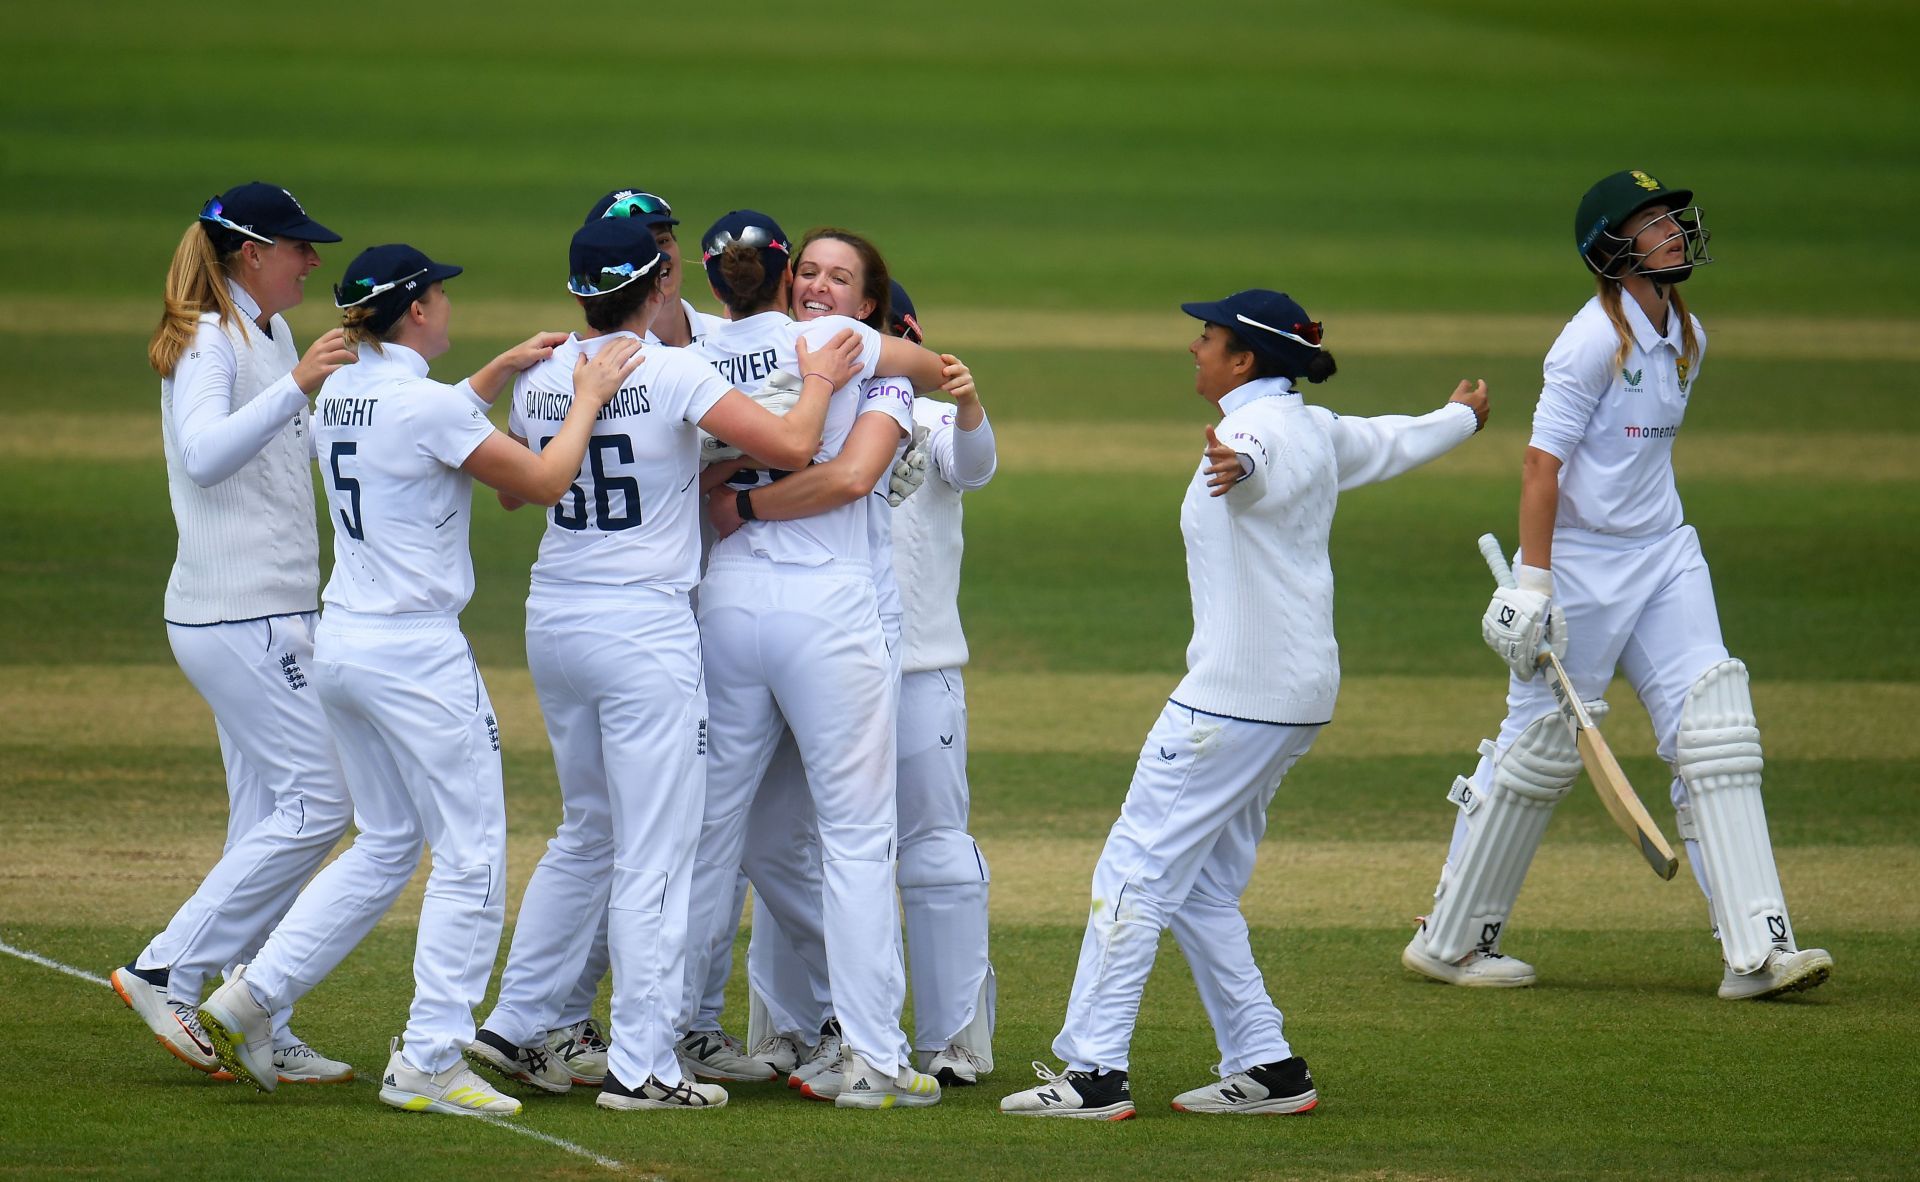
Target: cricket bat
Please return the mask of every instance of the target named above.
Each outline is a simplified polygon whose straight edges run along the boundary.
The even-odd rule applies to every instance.
[[[1677,872],[1677,857],[1638,797],[1605,740],[1573,688],[1560,659],[1549,649],[1544,649],[1538,660],[1563,714],[1573,728],[1581,760],[1596,791],[1613,820],[1634,843],[1656,874],[1669,881]],[[1516,587],[1514,575],[1495,535],[1483,534],[1478,544],[1491,573],[1501,587]]]

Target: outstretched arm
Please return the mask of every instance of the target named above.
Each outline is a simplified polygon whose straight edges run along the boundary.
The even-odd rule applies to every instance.
[[[1466,440],[1483,427],[1490,411],[1485,382],[1461,381],[1444,407],[1423,416],[1339,416],[1333,420],[1331,432],[1342,491],[1392,478],[1439,457]]]

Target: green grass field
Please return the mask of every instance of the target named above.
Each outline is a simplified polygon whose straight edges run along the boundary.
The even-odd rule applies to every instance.
[[[144,341],[177,235],[208,193],[256,176],[285,184],[343,235],[292,321],[303,342],[330,322],[322,286],[361,245],[405,239],[459,263],[450,380],[533,329],[572,325],[559,267],[567,235],[596,194],[638,182],[670,196],[692,235],[730,207],[767,208],[791,230],[837,222],[874,235],[914,293],[935,343],[968,356],[1000,431],[1002,473],[967,503],[967,584],[976,833],[993,864],[999,1072],[928,1112],[866,1116],[742,1085],[725,1111],[680,1122],[600,1113],[588,1093],[528,1100],[522,1133],[389,1111],[367,1083],[266,1097],[210,1082],[166,1058],[106,988],[0,954],[0,1037],[16,1059],[0,1117],[0,1177],[593,1178],[620,1170],[692,1179],[805,1177],[1388,1178],[1894,1178],[1920,1175],[1920,794],[1920,628],[1912,616],[1920,519],[1918,152],[1910,53],[1920,18],[1908,5],[1403,3],[969,4],[886,25],[850,0],[718,10],[268,4],[191,14],[113,1],[9,12],[0,158],[0,582],[0,941],[103,977],[161,926],[218,854],[225,802],[211,718],[170,660],[159,608],[174,541]],[[1773,833],[1798,935],[1836,954],[1830,985],[1776,1005],[1717,1002],[1720,966],[1691,877],[1654,880],[1582,787],[1560,808],[1511,923],[1507,947],[1540,967],[1538,988],[1490,996],[1423,983],[1398,968],[1398,951],[1429,898],[1453,815],[1443,793],[1499,718],[1503,678],[1474,626],[1488,587],[1472,539],[1513,529],[1518,460],[1545,346],[1589,291],[1567,235],[1583,186],[1617,167],[1642,167],[1697,187],[1718,257],[1687,289],[1713,341],[1677,457],[1684,499],[1713,567],[1725,635],[1755,675]],[[1000,1118],[994,1106],[1047,1052],[1065,1005],[1092,865],[1158,703],[1179,677],[1190,624],[1176,510],[1204,425],[1176,303],[1254,285],[1285,287],[1324,320],[1343,371],[1313,395],[1346,414],[1424,411],[1469,373],[1494,386],[1494,425],[1432,468],[1343,498],[1333,541],[1345,685],[1338,719],[1282,788],[1247,907],[1264,973],[1325,1100],[1308,1119],[1235,1123],[1172,1114],[1166,1100],[1208,1078],[1213,1045],[1183,961],[1170,941],[1149,986],[1133,1059],[1140,1121],[1092,1128]],[[478,591],[464,620],[502,714],[516,898],[558,814],[556,786],[518,635],[538,519],[487,502],[474,515]],[[300,1006],[300,1033],[372,1077],[404,1020],[418,883],[364,946]],[[1619,685],[1609,734],[1657,817],[1672,830],[1644,716]]]

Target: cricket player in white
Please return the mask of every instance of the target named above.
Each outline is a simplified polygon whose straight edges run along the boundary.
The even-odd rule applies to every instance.
[[[254,959],[203,1003],[199,1014],[224,1068],[271,1092],[269,1013],[310,990],[365,936],[413,875],[424,843],[432,854],[414,961],[415,994],[403,1045],[396,1037],[379,1092],[382,1102],[410,1111],[513,1113],[521,1106],[481,1081],[461,1059],[497,951],[505,896],[505,821],[497,726],[487,693],[457,620],[474,587],[467,531],[475,477],[524,500],[554,504],[567,493],[585,455],[593,420],[638,362],[638,341],[623,342],[578,365],[573,405],[550,445],[538,456],[493,429],[484,411],[513,373],[546,358],[565,335],[541,334],[503,354],[456,388],[427,378],[428,362],[449,348],[450,303],[441,284],[460,271],[399,244],[368,249],[352,262],[336,297],[360,360],[331,376],[316,402],[316,433],[328,503],[335,522],[335,560],[310,671],[334,734],[361,831],[351,845],[308,886]]]
[[[564,821],[528,885],[495,1009],[467,1053],[477,1063],[550,1092],[565,1092],[573,1080],[567,1065],[548,1053],[548,1038],[588,959],[600,912],[607,911],[614,982],[611,1052],[598,1105],[618,1109],[719,1107],[726,1090],[684,1079],[675,1051],[683,983],[689,877],[704,799],[707,711],[698,632],[689,598],[699,570],[697,425],[725,433],[771,466],[803,467],[819,445],[831,392],[853,374],[858,339],[844,332],[838,344],[814,355],[797,343],[803,389],[784,419],[755,404],[691,351],[656,345],[595,422],[586,461],[567,497],[553,508],[532,573],[527,625],[528,659],[549,732],[565,807]],[[642,339],[665,302],[659,281],[672,262],[639,219],[599,218],[577,230],[570,246],[569,289],[582,304],[591,332],[570,338],[515,382],[509,433],[539,452],[570,411],[573,366],[616,341]]]
[[[936,479],[868,495],[874,550],[891,556],[876,574],[882,623],[902,662],[897,748],[900,850],[897,870],[915,1005],[914,1049],[921,1067],[946,1085],[970,1085],[991,1068],[994,985],[988,955],[986,860],[967,831],[966,708],[961,668],[968,658],[958,610],[963,493],[985,486],[998,464],[993,432],[971,384],[957,390],[955,404],[915,398],[916,459],[902,462],[889,484],[932,471]],[[757,1055],[769,1038],[799,1044],[830,1012],[830,1001],[758,890],[748,968],[756,1021],[748,1035]],[[814,235],[803,248],[795,267],[795,305],[802,319],[832,311],[864,318],[874,300],[851,301],[869,267],[841,239]],[[793,895],[819,898],[819,872],[809,812],[764,825],[760,806],[787,796],[764,788],[749,827],[749,862]],[[822,492],[837,483],[829,462],[756,493],[756,514],[781,520],[819,510]],[[912,300],[894,281],[882,311],[893,334],[919,343],[923,338]],[[842,1082],[833,1072],[803,1069],[794,1074],[805,1093],[831,1099]]]
[[[864,497],[891,462],[911,426],[910,406],[879,398],[859,407],[860,388],[850,383],[835,393],[817,460],[827,461],[847,449],[868,462],[849,479],[855,498],[841,508],[793,522],[754,521],[750,488],[735,492],[736,508],[748,524],[714,546],[698,603],[712,712],[707,806],[695,868],[686,1009],[689,1030],[706,983],[713,932],[724,929],[741,859],[746,813],[784,727],[791,727],[806,768],[821,835],[825,884],[824,924],[828,975],[849,1051],[846,1092],[835,1102],[845,1107],[919,1106],[938,1102],[938,1084],[911,1068],[899,1018],[905,995],[891,882],[895,838],[893,669],[878,618]],[[786,316],[790,248],[784,232],[765,214],[735,210],[702,236],[709,280],[735,320],[702,343],[700,352],[736,385],[763,385],[775,370],[795,371],[794,343],[855,327],[863,340],[860,379],[894,368],[921,389],[944,380],[938,356],[839,317],[798,326]]]
[[[1485,423],[1485,387],[1461,382],[1446,406],[1422,417],[1351,418],[1304,403],[1294,381],[1323,381],[1335,372],[1318,324],[1284,294],[1257,290],[1181,307],[1207,325],[1194,345],[1198,390],[1223,416],[1187,489],[1180,514],[1195,616],[1186,672],[1145,741],[1128,794],[1094,870],[1091,913],[1056,1052],[1066,1063],[1062,1074],[1039,1068],[1043,1084],[1002,1099],[1003,1113],[1119,1121],[1135,1115],[1128,1078],[1130,1039],[1162,930],[1170,926],[1187,958],[1218,1043],[1221,1081],[1180,1094],[1172,1106],[1182,1112],[1245,1114],[1307,1112],[1319,1103],[1310,1073],[1288,1044],[1254,958],[1240,903],[1275,790],[1333,714],[1339,679],[1327,544],[1338,492],[1399,474],[1451,450]]]
[[[223,855],[190,898],[134,961],[111,972],[111,985],[173,1055],[207,1073],[219,1067],[196,1014],[205,979],[249,958],[347,828],[352,812],[318,699],[308,680],[319,586],[308,399],[330,373],[355,357],[337,329],[324,335],[301,358],[281,312],[302,302],[305,279],[321,262],[312,244],[341,241],[282,188],[254,181],[212,198],[183,236],[168,273],[165,315],[150,344],[149,359],[160,374],[163,445],[179,545],[164,601],[169,641],[182,670],[212,709],[227,776],[230,812]],[[350,1082],[353,1068],[315,1052],[290,1030],[285,1006],[274,1014],[273,1069],[282,1082]]]
[[[1483,745],[1477,768],[1448,795],[1460,808],[1431,912],[1401,955],[1405,967],[1447,983],[1475,986],[1527,986],[1537,979],[1532,966],[1499,951],[1508,917],[1555,804],[1570,790],[1580,766],[1574,740],[1535,661],[1545,645],[1561,655],[1575,693],[1597,701],[1618,668],[1650,714],[1660,755],[1673,770],[1670,793],[1687,854],[1723,949],[1722,999],[1762,998],[1818,986],[1833,970],[1826,950],[1797,948],[1771,848],[1761,794],[1762,757],[1745,666],[1724,648],[1709,573],[1695,530],[1685,522],[1670,463],[1674,442],[1699,379],[1706,336],[1676,287],[1705,261],[1707,237],[1691,193],[1636,170],[1611,174],[1587,191],[1576,214],[1575,241],[1599,288],[1550,350],[1523,470],[1517,588],[1497,590],[1483,620],[1483,635],[1513,669],[1499,738]]]

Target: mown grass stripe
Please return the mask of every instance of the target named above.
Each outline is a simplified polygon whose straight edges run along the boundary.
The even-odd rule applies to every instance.
[[[943,349],[1006,348],[1159,351],[1182,346],[1192,335],[1193,322],[1173,309],[1102,312],[1064,310],[953,307],[940,310],[937,330]],[[1541,357],[1567,321],[1565,314],[1477,315],[1316,310],[1330,327],[1329,341],[1345,356]],[[1920,320],[1896,318],[1803,318],[1709,314],[1710,349],[1715,357],[1779,360],[1920,360]],[[150,333],[158,317],[158,300],[87,300],[53,297],[17,298],[0,299],[0,331],[44,337]],[[556,299],[461,299],[457,322],[462,336],[522,337],[540,328],[568,328],[578,323],[578,308]],[[338,323],[326,300],[311,300],[286,316],[302,341]]]
[[[177,669],[167,665],[74,665],[70,666],[0,666],[0,715],[8,718],[7,743],[61,745],[147,744],[160,747],[214,749],[211,713]],[[967,672],[972,750],[1005,754],[1130,754],[1138,751],[1145,734],[1179,677],[1178,670],[1133,674],[993,671],[975,668]],[[1504,680],[1492,673],[1458,677],[1346,677],[1334,723],[1324,730],[1313,751],[1317,758],[1469,753],[1479,738],[1492,732],[1503,714]],[[1880,719],[1920,716],[1920,683],[1758,680],[1753,688],[1764,748],[1769,758],[1920,760],[1920,728],[1885,726]],[[523,666],[484,670],[505,741],[513,750],[545,749],[548,743],[529,672]],[[1655,747],[1647,717],[1623,681],[1616,680],[1605,695],[1615,708],[1605,728],[1614,748],[1629,756],[1650,755]]]

